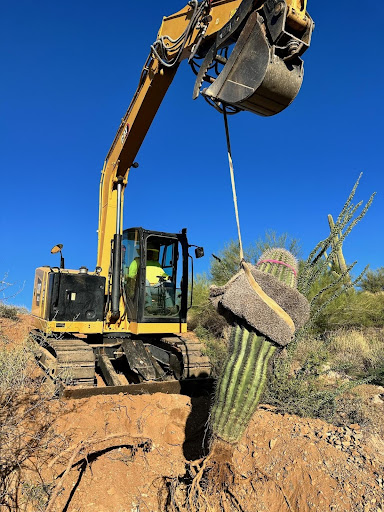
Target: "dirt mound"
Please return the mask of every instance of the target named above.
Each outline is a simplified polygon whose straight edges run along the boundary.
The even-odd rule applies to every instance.
[[[74,448],[83,440],[99,440],[91,449],[87,449],[88,461],[80,454],[74,462],[78,462],[65,477],[62,484],[63,490],[57,502],[57,510],[76,511],[96,510],[100,512],[138,512],[164,510],[164,505],[159,505],[159,490],[164,487],[164,481],[185,475],[187,461],[202,456],[206,421],[209,408],[209,398],[191,399],[183,396],[158,394],[150,396],[118,396],[100,397],[68,402],[65,406],[65,412],[57,424],[58,431],[71,435]],[[276,414],[270,407],[262,406],[256,413],[235,454],[235,466],[245,483],[251,475],[259,475],[252,482],[253,496],[242,496],[241,481],[236,485],[242,509],[251,512],[256,510],[273,512],[317,510],[352,511],[379,511],[384,505],[384,442],[380,437],[364,433],[358,424],[340,428],[315,420],[304,419],[293,416]],[[136,438],[136,445],[148,441],[147,450],[139,446],[133,447]],[[122,436],[108,441],[107,437],[117,434]]]
[[[32,328],[32,320],[30,315],[24,314],[26,315],[19,315],[19,321],[14,320],[6,318],[0,318],[0,343],[4,344],[5,346],[10,347],[14,344],[19,344],[24,342],[29,335]]]

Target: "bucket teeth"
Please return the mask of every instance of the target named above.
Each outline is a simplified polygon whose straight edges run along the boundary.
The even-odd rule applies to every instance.
[[[233,17],[229,21],[220,31],[217,35],[216,40],[208,51],[198,73],[195,83],[193,94],[193,99],[196,99],[199,95],[202,84],[208,71],[214,62],[218,51],[231,43],[232,39],[236,37],[236,33],[241,29],[242,24],[253,8],[253,0],[243,0]]]
[[[193,93],[193,99],[195,99],[199,96],[201,87],[204,81],[204,79],[209,69],[214,62],[214,58],[216,54],[216,44],[214,44],[209,51],[206,56],[199,70],[195,83]]]

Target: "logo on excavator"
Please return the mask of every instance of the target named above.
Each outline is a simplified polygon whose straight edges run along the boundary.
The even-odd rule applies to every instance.
[[[125,141],[129,132],[130,128],[129,124],[125,124],[127,125],[125,126],[121,137],[121,142],[123,145]]]

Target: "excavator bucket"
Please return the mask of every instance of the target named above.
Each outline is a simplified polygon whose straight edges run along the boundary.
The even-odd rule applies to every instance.
[[[302,23],[292,22],[290,15],[291,11],[285,1],[270,0],[259,10],[249,12],[251,8],[249,2],[243,2],[234,17],[218,34],[215,42],[208,52],[198,74],[194,92],[194,99],[200,93],[206,98],[217,104],[229,105],[238,110],[247,110],[262,116],[272,116],[282,111],[293,101],[300,89],[303,78],[303,62],[300,57],[309,46],[313,23],[307,13],[300,19]],[[225,65],[215,79],[208,75],[209,70],[214,69],[215,61]],[[210,86],[201,90],[201,86],[204,81],[211,82]],[[229,58],[222,57],[232,48]]]

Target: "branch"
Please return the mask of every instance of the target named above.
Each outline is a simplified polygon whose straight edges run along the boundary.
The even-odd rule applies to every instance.
[[[94,445],[114,439],[119,438],[128,438],[132,444],[131,448],[133,450],[139,447],[142,447],[144,451],[150,451],[153,442],[147,438],[137,438],[129,436],[125,434],[113,434],[103,438],[95,439],[89,439],[81,442],[76,445],[72,445],[63,451],[50,462],[47,466],[50,468],[57,462],[60,457],[69,452],[73,452],[65,469],[58,480],[54,488],[53,494],[52,494],[46,509],[46,512],[51,512],[56,500],[63,488],[63,481],[73,466],[77,465],[79,461],[75,462],[76,459],[82,450],[87,447],[88,448]],[[89,458],[90,452],[82,456],[80,460]]]

